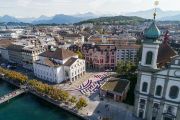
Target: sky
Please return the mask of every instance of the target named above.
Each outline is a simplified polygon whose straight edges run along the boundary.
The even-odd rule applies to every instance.
[[[153,6],[154,0],[0,0],[0,16],[7,15],[24,18],[25,17],[38,17],[42,15],[51,16],[55,15],[56,14],[64,14],[71,15],[81,13],[91,12],[100,15],[105,14],[118,15],[129,12],[141,11],[149,9],[151,9],[155,6]],[[180,12],[180,0],[159,0],[160,3],[158,7],[162,9],[163,10],[171,10],[175,11],[179,10]]]

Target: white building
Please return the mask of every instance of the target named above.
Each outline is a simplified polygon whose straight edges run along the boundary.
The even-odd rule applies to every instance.
[[[134,63],[135,63],[139,60],[137,59],[138,57],[138,53],[141,46],[139,45],[134,44],[132,45],[126,45],[120,46],[116,46],[116,62],[121,61],[121,60],[124,61],[130,61]]]
[[[138,70],[139,70],[138,74],[138,78],[135,93],[135,114],[139,117],[143,119],[150,120],[180,120],[180,56],[176,56],[175,52],[173,51],[167,43],[163,43],[161,44],[159,40],[160,34],[160,32],[155,23],[155,21],[153,21],[149,28],[145,30],[144,35],[144,39],[142,57]]]
[[[4,29],[6,30],[1,30],[0,33],[0,38],[18,38],[20,34],[21,35],[23,31],[22,29]]]
[[[39,55],[39,60],[34,63],[33,62],[34,73],[37,77],[49,82],[56,83],[60,83],[66,80],[68,81],[69,79],[72,83],[75,79],[76,80],[82,76],[84,73],[85,75],[85,60],[81,59],[79,59],[77,54],[76,54],[71,51],[60,48],[55,49],[57,50],[50,50],[43,53]]]
[[[22,50],[22,59],[23,57],[22,63],[24,68],[31,70],[33,70],[33,62],[39,59],[39,55],[38,57],[39,54],[44,52],[45,50],[46,52],[46,48],[43,47],[39,45],[40,46],[29,45],[31,46],[25,46]]]

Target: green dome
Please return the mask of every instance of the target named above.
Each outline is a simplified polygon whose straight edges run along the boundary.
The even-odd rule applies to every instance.
[[[144,33],[144,37],[148,39],[156,39],[160,37],[161,33],[157,26],[156,25],[154,20],[152,24],[151,24],[149,28],[145,29]]]

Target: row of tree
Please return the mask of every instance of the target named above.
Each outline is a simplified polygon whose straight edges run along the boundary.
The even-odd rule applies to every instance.
[[[27,83],[26,82],[28,79],[29,78],[25,75],[21,74],[21,73],[6,69],[5,69],[1,67],[0,68],[0,73],[2,73],[12,80],[19,82],[21,84]]]
[[[66,91],[59,89],[52,87],[54,86],[50,86],[47,84],[45,84],[39,81],[35,80],[30,80],[29,82],[28,80],[28,85],[39,92],[40,92],[49,96],[55,100],[56,100],[67,103],[71,104],[75,104],[75,107],[78,109],[82,109],[82,108],[87,106],[87,102],[84,98],[80,98],[79,100],[74,96],[70,96],[70,94]]]
[[[54,87],[47,84],[45,84],[37,80],[28,80],[28,77],[18,72],[17,72],[0,67],[0,73],[4,74],[7,77],[11,79],[9,80],[12,80],[21,84],[26,84],[29,88],[46,95],[54,99],[55,100],[59,101],[73,105],[75,105],[75,106],[78,110],[83,108],[87,106],[87,102],[86,99],[82,98],[77,99],[75,96],[71,96],[68,92],[60,89],[54,88]]]

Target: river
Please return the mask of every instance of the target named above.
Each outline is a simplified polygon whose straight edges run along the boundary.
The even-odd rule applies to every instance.
[[[10,101],[0,105],[0,120],[81,120],[81,119],[73,115],[68,112],[61,109],[35,96],[30,94],[31,93],[26,93],[24,94],[19,96],[11,100]],[[3,82],[0,79],[0,96],[1,96],[16,89],[16,88],[12,86],[7,83]]]

